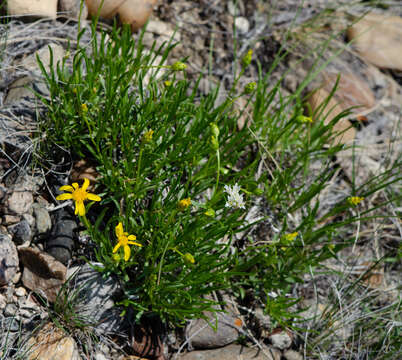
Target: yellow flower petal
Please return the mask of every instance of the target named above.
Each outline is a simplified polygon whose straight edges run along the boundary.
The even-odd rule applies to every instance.
[[[56,200],[67,200],[72,199],[72,194],[68,193],[64,193],[59,195],[56,197]]]
[[[77,214],[77,212],[79,216],[84,216],[85,214],[85,207],[83,202],[76,202],[76,207],[75,214]]]
[[[128,240],[136,240],[136,236],[134,235],[130,235],[126,238],[128,238]]]
[[[75,190],[79,188],[79,187],[78,183],[74,182],[76,183],[72,183],[72,186]]]
[[[120,248],[121,244],[120,243],[116,244],[116,245],[113,249],[113,253],[116,253],[119,248]]]
[[[87,196],[88,199],[94,201],[101,201],[101,200],[100,196],[96,195],[97,194],[88,193]]]
[[[89,179],[85,178],[84,177],[84,182],[82,188],[85,192],[88,187],[90,183]]]
[[[66,185],[62,186],[58,189],[61,191],[68,191],[73,192],[74,190],[75,189],[71,186],[69,185]]]
[[[136,245],[137,246],[142,247],[142,244],[132,241],[128,241],[128,244],[132,245]]]
[[[118,222],[120,223],[116,226],[115,231],[116,235],[118,238],[124,235],[123,226],[121,222]]]
[[[131,251],[129,246],[124,246],[124,260],[127,261],[128,261],[130,257]]]

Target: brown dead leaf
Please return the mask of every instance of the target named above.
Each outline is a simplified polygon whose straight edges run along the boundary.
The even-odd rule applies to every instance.
[[[374,265],[375,263],[368,261],[369,262],[364,262],[360,265],[364,268],[361,272],[362,274],[366,272],[367,272],[363,277],[362,279],[364,284],[370,287],[371,288],[381,288],[384,283],[384,267],[379,265],[375,266]]]
[[[90,184],[88,188],[91,191],[95,190],[94,189],[94,185],[92,184],[96,183],[97,179],[99,175],[95,169],[94,167],[87,163],[86,159],[82,159],[74,163],[73,168],[71,172],[71,178],[72,182],[76,182],[83,181],[86,177],[89,181],[90,179]]]
[[[343,118],[337,122],[333,128],[334,133],[338,134],[334,138],[333,144],[345,144],[350,143],[354,140],[356,135],[356,131],[348,119]],[[333,96],[329,101],[322,114],[324,117],[324,123],[327,125],[338,115],[344,111],[344,109],[338,103]],[[322,103],[326,100],[330,93],[326,90],[324,88],[320,88],[311,95],[309,99],[309,103],[313,112],[316,113],[316,111]]]

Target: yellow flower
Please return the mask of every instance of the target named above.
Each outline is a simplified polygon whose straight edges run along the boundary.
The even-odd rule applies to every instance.
[[[348,203],[352,206],[356,206],[357,205],[362,201],[364,200],[364,197],[353,196],[348,198],[347,199]]]
[[[195,262],[195,260],[192,254],[188,253],[185,253],[184,256],[183,255],[185,261],[189,263],[194,264]]]
[[[81,103],[81,108],[84,113],[88,112],[88,108],[86,104],[84,102],[82,105]]]
[[[295,232],[287,234],[286,233],[285,238],[286,242],[291,242],[297,237],[298,233],[299,232]]]
[[[215,217],[215,211],[211,208],[207,209],[204,213],[205,215],[211,217]]]
[[[172,86],[172,81],[168,80],[167,79],[164,83],[165,86],[168,87]]]
[[[190,198],[187,198],[180,200],[178,204],[178,206],[180,210],[184,210],[188,208],[191,204],[191,200]]]
[[[145,143],[149,143],[152,139],[152,137],[154,132],[152,129],[148,131],[143,135],[143,140]]]
[[[85,216],[85,210],[84,201],[88,200],[95,201],[101,201],[101,199],[98,195],[90,193],[86,191],[90,183],[90,182],[86,177],[83,184],[81,189],[77,183],[73,183],[72,186],[68,185],[61,186],[60,189],[62,191],[72,192],[70,193],[64,193],[56,197],[56,200],[67,200],[71,199],[75,201],[75,214],[78,214],[80,216]]]
[[[121,222],[119,222],[115,229],[116,237],[117,235],[118,242],[114,248],[112,253],[116,253],[118,249],[122,246],[124,250],[124,260],[127,261],[129,260],[131,252],[129,245],[135,245],[141,247],[142,247],[142,244],[136,242],[133,240],[137,240],[135,235],[128,235],[128,233],[123,231],[123,226]]]

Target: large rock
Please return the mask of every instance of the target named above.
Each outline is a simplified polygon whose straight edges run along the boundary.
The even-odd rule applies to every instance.
[[[10,237],[6,235],[0,234],[0,286],[6,285],[11,282],[13,278],[17,272],[19,263],[17,250],[15,244],[11,241]]]
[[[7,0],[7,10],[9,15],[14,15],[19,16],[26,15],[24,16],[45,17],[56,18],[57,6],[57,0]]]
[[[80,358],[75,341],[72,337],[66,335],[64,331],[50,323],[48,323],[36,334],[28,339],[26,346],[27,352],[27,359],[30,360],[80,360]]]
[[[264,346],[262,350],[258,348],[253,349],[239,345],[233,344],[222,348],[211,350],[204,350],[194,351],[184,354],[179,357],[180,360],[234,360],[238,359],[247,360],[280,360],[281,356],[281,352],[273,348],[269,348]]]
[[[36,225],[37,233],[39,234],[43,234],[48,232],[51,228],[52,224],[51,219],[49,213],[46,209],[46,208],[37,203],[33,204],[33,211],[36,221]]]
[[[190,345],[195,348],[202,349],[222,347],[236,341],[239,335],[239,329],[241,326],[241,321],[237,318],[225,313],[216,313],[217,320],[214,315],[210,313],[205,314],[209,317],[209,322],[213,324],[217,323],[217,331],[214,331],[205,319],[198,319],[191,321],[186,330],[186,337],[188,340]]]
[[[59,0],[58,6],[59,14],[59,15],[81,20],[81,21],[85,20],[88,16],[88,9],[84,0],[82,7],[82,12],[81,9],[81,5],[82,1],[80,0]],[[81,18],[80,15],[80,10],[81,12]]]
[[[24,286],[34,291],[47,298],[51,302],[55,302],[58,294],[62,286],[66,280],[66,274],[67,270],[65,266],[50,255],[36,249],[28,247],[18,249],[21,261],[24,266],[24,269],[22,279]]]
[[[103,332],[118,333],[124,325],[121,316],[120,318],[121,309],[114,306],[113,297],[121,291],[118,281],[114,277],[103,278],[102,273],[95,270],[87,263],[80,268],[75,268],[69,269],[69,277],[74,276],[70,282],[70,286],[78,291],[77,296],[77,314],[95,326],[95,328]],[[103,265],[96,263],[97,267]]]
[[[362,57],[371,63],[381,68],[386,68],[398,70],[402,71],[402,18],[394,16],[386,16],[372,13],[367,15],[348,29],[347,33],[349,40],[353,40],[353,44]]]

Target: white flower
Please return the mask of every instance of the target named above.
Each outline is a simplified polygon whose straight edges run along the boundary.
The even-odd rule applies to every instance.
[[[226,185],[224,187],[224,191],[229,195],[227,201],[225,205],[226,207],[237,208],[245,209],[245,203],[243,199],[243,195],[239,193],[240,189],[240,186],[236,183],[233,187]]]

